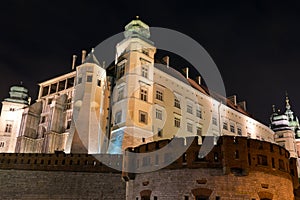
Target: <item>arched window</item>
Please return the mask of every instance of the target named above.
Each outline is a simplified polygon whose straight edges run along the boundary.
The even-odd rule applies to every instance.
[[[140,192],[141,198],[141,200],[150,200],[151,192],[153,191],[149,190],[144,190]]]
[[[191,191],[195,198],[195,200],[209,200],[209,198],[212,192],[212,190],[205,188],[198,188],[194,189]]]

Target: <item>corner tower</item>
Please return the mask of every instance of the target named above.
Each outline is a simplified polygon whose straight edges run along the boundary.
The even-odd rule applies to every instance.
[[[107,130],[108,124],[109,100],[110,96],[110,84],[109,79],[106,74],[106,70],[101,66],[94,55],[92,50],[87,59],[83,58],[83,63],[76,68],[76,83],[74,88],[73,115],[70,131],[70,135],[67,142],[66,148],[66,152],[96,154],[106,152],[107,148],[106,141],[109,134]]]
[[[16,141],[18,136],[23,112],[25,107],[27,107],[30,103],[30,97],[28,97],[28,90],[24,87],[21,85],[17,86],[12,86],[9,93],[10,97],[5,99],[2,103],[1,117],[0,124],[0,152],[4,152],[11,153],[15,151]]]
[[[114,68],[115,84],[112,99],[112,125],[111,138],[108,153],[121,153],[125,148],[130,146],[132,147],[137,146],[145,142],[149,142],[153,140],[152,122],[153,90],[153,86],[154,56],[156,52],[156,49],[153,42],[149,40],[150,36],[150,30],[148,25],[143,22],[138,17],[126,25],[124,33],[125,39],[116,45],[116,59]]]
[[[271,129],[275,132],[274,138],[276,143],[277,143],[285,148],[290,152],[290,156],[296,158],[298,157],[297,152],[297,148],[295,136],[298,131],[299,124],[297,121],[297,117],[294,116],[289,103],[289,99],[287,95],[286,98],[286,110],[284,113],[280,113],[280,110],[276,111],[274,104],[273,107],[273,112],[270,118],[271,123],[270,125]]]

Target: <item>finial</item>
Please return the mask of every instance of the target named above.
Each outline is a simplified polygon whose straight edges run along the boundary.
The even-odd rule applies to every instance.
[[[139,18],[138,14],[136,17],[137,21]]]
[[[286,93],[286,108],[289,109],[290,109],[290,107],[288,95],[287,90]]]

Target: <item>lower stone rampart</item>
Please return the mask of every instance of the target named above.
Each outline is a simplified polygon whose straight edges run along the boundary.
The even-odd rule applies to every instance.
[[[125,183],[121,178],[120,174],[112,173],[99,173],[81,172],[59,171],[47,171],[25,170],[0,170],[0,199],[4,200],[7,199],[35,199],[39,200],[44,199],[58,200],[62,199],[66,200],[67,199],[71,200],[76,199],[91,199],[108,200],[125,199],[126,194]]]

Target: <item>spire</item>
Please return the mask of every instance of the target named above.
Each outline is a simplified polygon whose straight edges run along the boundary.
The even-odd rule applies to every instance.
[[[85,63],[94,63],[100,66],[100,64],[94,53],[95,49],[94,51],[94,48],[92,48],[90,53],[88,55],[86,59],[85,58]]]
[[[287,90],[286,92],[286,109],[289,110],[290,110],[291,107],[289,103],[289,100]]]

